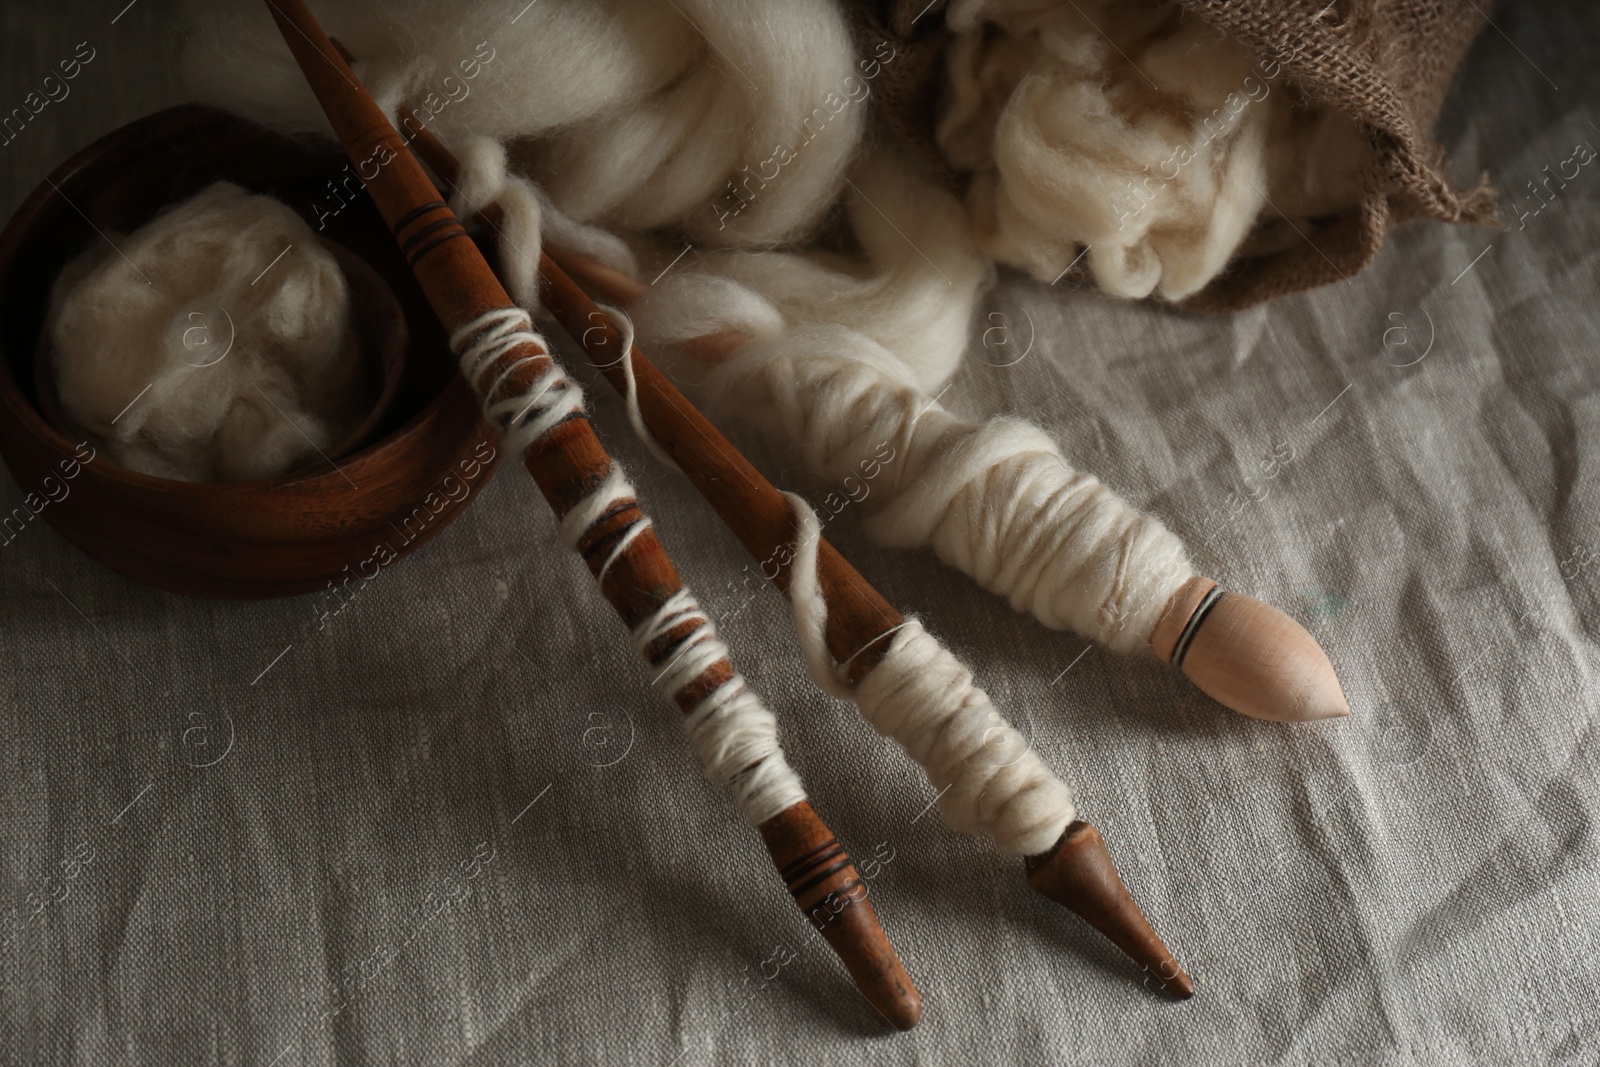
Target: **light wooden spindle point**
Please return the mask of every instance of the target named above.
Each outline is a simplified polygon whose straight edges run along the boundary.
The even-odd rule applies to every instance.
[[[1151,927],[1118,875],[1101,835],[1090,823],[1073,821],[1053,850],[1024,861],[1029,883],[1036,891],[1073,911],[1090,923],[1175,995],[1185,999],[1195,994],[1192,981]]]
[[[1351,711],[1329,660],[1315,639],[1292,618],[1256,598],[1222,590],[1213,579],[1195,576],[1172,596],[1149,641],[1157,657],[1181,670],[1199,689],[1229,708],[1255,718],[1281,722],[1300,722],[1348,716]]]

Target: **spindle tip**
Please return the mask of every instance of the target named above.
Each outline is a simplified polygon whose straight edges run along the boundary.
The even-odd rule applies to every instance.
[[[1199,689],[1229,708],[1255,718],[1281,722],[1301,722],[1349,716],[1350,708],[1330,662],[1314,638],[1289,616],[1252,597],[1223,590],[1210,578],[1194,577],[1172,596],[1149,641],[1157,657],[1180,669]]]
[[[867,897],[867,887],[843,847],[806,801],[799,801],[758,828],[797,905],[840,958],[856,987],[886,1021],[897,1030],[910,1030],[922,1017],[922,1002],[918,990],[890,944]]]
[[[1051,851],[1024,860],[1029,883],[1036,891],[1077,913],[1180,999],[1194,995],[1194,984],[1148,923],[1117,873],[1100,833],[1089,823],[1074,820]]]

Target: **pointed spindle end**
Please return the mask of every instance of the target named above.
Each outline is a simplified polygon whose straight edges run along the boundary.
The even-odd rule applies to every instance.
[[[1151,636],[1150,645],[1159,658],[1179,668],[1198,688],[1227,707],[1251,717],[1282,722],[1301,722],[1349,716],[1350,708],[1327,656],[1312,636],[1289,616],[1252,597],[1222,590],[1212,579],[1197,576],[1184,584],[1172,597]]]
[[[1180,999],[1194,995],[1193,983],[1151,927],[1119,877],[1099,831],[1084,821],[1075,821],[1068,826],[1056,846],[1048,852],[1024,860],[1029,883],[1036,891],[1080,915]]]
[[[804,799],[758,827],[773,860],[800,909],[837,954],[858,989],[886,1021],[897,1030],[909,1030],[918,1023],[923,1011],[919,992],[889,942],[867,897],[867,888],[843,847]]]

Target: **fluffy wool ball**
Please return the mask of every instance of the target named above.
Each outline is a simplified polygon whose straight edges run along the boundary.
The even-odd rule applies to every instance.
[[[184,481],[246,481],[284,474],[328,451],[357,424],[370,403],[361,384],[360,351],[351,321],[348,285],[333,255],[318,243],[309,226],[284,204],[222,181],[163,213],[129,236],[111,235],[116,247],[94,247],[65,269],[54,287],[49,327],[57,393],[66,416],[104,445],[113,460],[134,471]]]
[[[1298,100],[1281,78],[1283,56],[1253,55],[1211,27],[1162,0],[1087,0],[1070,4],[1033,0],[958,0],[948,18],[958,37],[948,57],[947,103],[937,131],[941,149],[956,167],[973,175],[967,202],[975,235],[986,254],[1050,282],[1083,257],[1098,286],[1116,295],[1181,300],[1196,293],[1220,273],[1264,214],[1331,211],[1354,204],[1359,187],[1350,163],[1359,157],[1353,124]]]

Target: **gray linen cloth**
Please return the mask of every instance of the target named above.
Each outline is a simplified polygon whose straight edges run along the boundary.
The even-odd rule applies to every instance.
[[[1206,573],[1295,613],[1330,652],[1356,713],[1349,721],[1287,728],[1233,716],[1152,661],[1119,658],[1020,616],[931,558],[872,546],[848,509],[827,533],[888,596],[944,637],[1076,792],[1150,917],[1194,976],[1200,995],[1179,1005],[1144,987],[1135,968],[1080,921],[1029,891],[1018,864],[941,826],[926,779],[889,743],[807,682],[782,600],[748,575],[742,551],[681,478],[651,463],[605,389],[594,389],[601,433],[630,469],[688,581],[718,613],[738,662],[771,701],[816,806],[862,863],[885,925],[926,998],[926,1020],[911,1034],[888,1034],[790,903],[753,832],[700,773],[677,724],[528,480],[509,466],[457,524],[376,580],[319,631],[319,597],[243,605],[189,600],[144,588],[94,565],[41,522],[0,549],[0,1062],[172,1064],[994,1062],[1333,1064],[1595,1063],[1600,926],[1596,843],[1600,625],[1600,367],[1595,358],[1600,172],[1588,166],[1537,213],[1526,183],[1600,137],[1595,13],[1571,1],[1500,8],[1474,48],[1442,128],[1464,182],[1489,167],[1508,196],[1509,229],[1404,228],[1365,275],[1229,319],[1205,320],[1007,277],[973,330],[973,355],[944,399],[968,415],[1015,411],[1048,427],[1077,461],[1174,526]],[[120,124],[178,100],[171,5],[64,2],[0,7],[0,107],[15,105],[83,39],[97,51],[72,88],[0,151],[0,205],[9,211],[64,155]],[[738,436],[779,485],[815,490],[784,452]],[[0,508],[21,500],[6,477]]]

